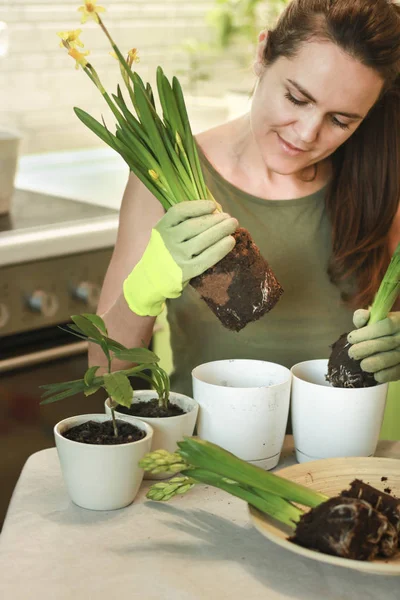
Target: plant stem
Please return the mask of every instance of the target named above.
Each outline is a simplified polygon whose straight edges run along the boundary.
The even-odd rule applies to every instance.
[[[114,408],[118,405],[117,404],[111,396],[110,397],[110,407],[112,420],[113,424],[114,436],[118,438],[118,428],[115,416],[115,412]],[[106,353],[107,358],[108,368],[108,373],[111,373],[111,363],[112,361],[110,353]]]
[[[118,429],[115,416],[115,412],[114,408],[116,407],[116,404],[112,398],[110,398],[110,409],[112,418],[114,434],[115,437],[118,437]]]

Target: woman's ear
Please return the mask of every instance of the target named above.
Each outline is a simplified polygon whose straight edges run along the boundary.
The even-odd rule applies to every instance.
[[[265,48],[267,43],[268,35],[268,30],[264,30],[259,33],[258,39],[258,43],[256,53],[255,61],[253,65],[254,74],[259,77],[262,73],[264,66],[264,57],[263,59]]]

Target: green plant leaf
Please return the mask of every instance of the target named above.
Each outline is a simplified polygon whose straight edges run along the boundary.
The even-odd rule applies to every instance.
[[[95,119],[89,114],[78,107],[74,107],[74,111],[78,118],[92,131],[101,139],[108,145],[118,152],[117,148],[116,148],[113,134],[105,127]]]
[[[135,79],[134,90],[135,94],[140,111],[142,124],[145,128],[148,135],[151,140],[154,151],[162,168],[162,172],[165,177],[164,182],[171,196],[177,200],[182,201],[186,199],[184,191],[180,182],[180,178],[176,172],[166,149],[161,135],[156,124],[156,120],[154,117],[154,109],[146,93],[142,88],[140,84]]]
[[[92,385],[94,377],[96,372],[100,367],[98,366],[91,366],[86,372],[84,376],[84,381],[86,386],[90,387]]]
[[[147,364],[156,363],[160,360],[158,356],[154,353],[146,348],[130,348],[132,349],[114,350],[115,357],[119,359],[141,364]]]
[[[83,378],[78,380],[73,380],[64,382],[48,384],[40,385],[38,389],[42,389],[47,390],[43,393],[42,397],[61,391],[71,388],[75,387],[79,391],[83,390],[85,386]]]
[[[105,339],[110,350],[114,351],[115,350],[122,350],[127,349],[122,344],[115,340],[111,338],[107,337],[103,338]]]
[[[107,343],[105,339],[104,338],[100,341],[100,345],[102,349],[108,360],[109,362],[111,358],[110,354],[110,350]]]
[[[108,332],[105,324],[103,320],[99,315],[86,313],[82,313],[82,317],[83,316],[93,323],[96,327],[106,335],[108,335]]]
[[[86,317],[82,315],[72,315],[71,318],[72,320],[82,333],[89,337],[91,337],[100,342],[103,338],[102,334],[92,322]]]
[[[129,408],[131,404],[133,392],[129,380],[127,376],[118,372],[113,373],[108,373],[104,374],[104,386],[107,392],[114,402]]]
[[[100,385],[96,385],[98,386],[91,386],[87,388],[84,390],[84,394],[86,397],[91,395],[95,393],[103,386]]]
[[[173,77],[172,84],[173,93],[175,97],[177,106],[183,123],[185,135],[182,139],[184,147],[185,147],[193,174],[195,179],[198,193],[199,194],[198,199],[205,199],[207,194],[206,187],[197,150],[197,148],[191,129],[190,123],[187,112],[183,93],[179,81],[176,77]]]
[[[76,388],[71,388],[59,393],[46,398],[40,402],[40,405],[50,404],[63,399],[67,397],[73,396],[82,391],[81,389],[77,390]]]

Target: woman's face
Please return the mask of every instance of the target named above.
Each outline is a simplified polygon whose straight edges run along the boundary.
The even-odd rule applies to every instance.
[[[260,59],[256,64],[260,79],[253,98],[250,116],[252,133],[259,152],[267,168],[279,174],[294,174],[330,155],[355,132],[379,96],[383,83],[378,74],[345,53],[331,42],[309,41],[301,46],[296,56],[290,59],[281,57],[270,67],[262,67]],[[260,42],[259,53],[263,50],[263,42]]]

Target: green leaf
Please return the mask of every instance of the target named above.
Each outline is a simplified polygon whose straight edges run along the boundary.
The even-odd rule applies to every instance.
[[[156,109],[156,107],[153,92],[150,83],[146,83],[146,92],[149,99],[154,109]]]
[[[58,326],[59,329],[74,336],[78,338],[86,341],[90,341],[94,343],[98,343],[98,341],[93,339],[94,338],[88,338],[87,336],[80,332],[80,329],[76,326],[72,324],[68,324],[64,327],[62,326]]]
[[[108,332],[105,324],[103,320],[99,315],[86,313],[82,313],[82,317],[83,316],[93,323],[96,327],[106,335],[108,335]]]
[[[111,373],[104,374],[104,386],[111,399],[118,404],[122,405],[129,408],[131,404],[133,392],[129,381],[128,377],[119,372]]]
[[[92,131],[109,146],[116,150],[113,134],[105,127],[95,119],[89,114],[78,107],[74,107],[74,111],[78,118]]]
[[[111,355],[110,357],[110,352],[109,348],[105,339],[103,339],[100,341],[100,345],[103,351],[106,356],[108,361],[110,361]]]
[[[75,386],[80,389],[83,389],[85,385],[83,379],[73,380],[64,382],[48,384],[39,385],[39,389],[43,389],[48,390],[42,395],[47,395],[50,393],[52,393],[67,389]],[[79,387],[82,386],[82,388]]]
[[[130,348],[132,349],[115,350],[115,357],[119,359],[141,364],[147,364],[156,363],[160,360],[158,356],[154,353],[146,348]]]
[[[91,395],[95,393],[103,386],[99,385],[96,385],[98,386],[90,386],[90,387],[85,389],[84,392],[84,394],[86,397]]]
[[[141,124],[130,111],[127,106],[124,99],[119,85],[117,91],[117,96],[113,95],[114,100],[118,105],[120,109],[123,113],[126,120],[135,135],[141,139],[141,141],[147,145],[148,149],[150,149],[150,141],[144,129]]]
[[[127,349],[122,344],[115,340],[111,338],[107,337],[103,338],[105,339],[110,350],[114,351],[115,350],[122,350]]]
[[[98,366],[91,366],[86,372],[84,376],[84,381],[86,386],[90,387],[92,385],[94,377],[96,372],[100,367]]]
[[[176,77],[173,77],[173,91],[181,118],[184,126],[185,135],[183,141],[196,182],[197,188],[199,195],[199,199],[205,199],[207,192],[203,174],[201,169],[200,160],[198,155],[197,148],[191,129],[183,94],[179,81]]]
[[[76,388],[72,388],[46,398],[40,402],[40,405],[50,404],[63,399],[67,397],[73,396],[82,391],[81,389],[77,390]]]
[[[72,320],[82,333],[89,337],[91,337],[100,342],[103,338],[102,334],[99,331],[95,325],[86,317],[82,315],[72,315],[71,318]]]
[[[185,131],[184,126],[174,93],[170,84],[160,65],[157,69],[157,86],[164,118],[169,123],[172,130],[172,142],[176,141],[174,140],[177,131],[182,139],[185,135]]]
[[[141,116],[141,121],[150,139],[156,155],[161,166],[165,179],[164,183],[168,188],[171,195],[178,200],[185,200],[185,194],[179,179],[172,164],[169,156],[155,121],[153,113],[154,110],[145,92],[135,80],[134,89]]]

